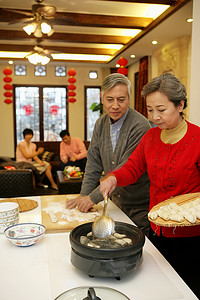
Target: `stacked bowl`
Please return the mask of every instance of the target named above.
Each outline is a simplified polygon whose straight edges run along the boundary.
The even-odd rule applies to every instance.
[[[0,204],[0,233],[4,233],[4,230],[8,227],[12,225],[14,225],[18,223],[19,221],[19,206],[17,203],[11,202],[3,202],[1,203]]]

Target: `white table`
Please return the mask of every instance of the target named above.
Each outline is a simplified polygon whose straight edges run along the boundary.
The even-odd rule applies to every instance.
[[[71,248],[69,240],[69,233],[56,233],[52,234],[45,234],[43,238],[34,246],[22,248],[15,246],[9,242],[3,234],[0,235],[0,300],[52,300],[62,293],[72,288],[80,286],[103,286],[115,289],[123,293],[132,300],[182,300],[193,300],[198,299],[165,259],[152,244],[147,238],[145,243],[143,254],[143,264],[134,272],[118,281],[114,278],[91,278],[74,267],[70,262]],[[41,212],[40,197],[25,197],[38,201],[38,207],[31,211],[20,214],[20,222],[36,222],[41,223]],[[120,221],[133,224],[131,220],[118,208],[113,203],[109,203],[108,211],[111,217],[116,221]]]

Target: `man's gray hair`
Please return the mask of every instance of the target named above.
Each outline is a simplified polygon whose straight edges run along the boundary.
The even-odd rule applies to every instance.
[[[143,88],[142,92],[141,93],[142,97],[146,98],[149,94],[153,93],[158,91],[159,92],[166,95],[168,98],[176,107],[179,106],[181,100],[184,100],[184,108],[188,107],[187,106],[187,94],[185,86],[181,83],[179,79],[170,73],[166,73],[152,79],[151,82],[147,83]]]
[[[117,85],[122,84],[127,86],[128,92],[128,96],[130,100],[131,94],[131,83],[128,78],[124,75],[119,73],[113,73],[107,76],[106,76],[102,84],[101,90],[102,98],[104,94],[104,93],[112,88]]]

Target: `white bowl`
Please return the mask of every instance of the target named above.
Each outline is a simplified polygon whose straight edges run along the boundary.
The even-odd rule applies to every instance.
[[[12,216],[16,214],[17,213],[19,213],[19,207],[18,203],[12,202],[3,202],[1,203],[0,204],[0,218],[3,218]]]
[[[0,233],[4,233],[4,232],[7,228],[16,224],[18,224],[19,220],[19,217],[15,219],[15,220],[7,222],[8,223],[1,223],[0,226]]]
[[[41,239],[46,230],[45,226],[41,224],[33,223],[19,223],[21,224],[14,225],[7,228],[4,232],[5,236],[9,239],[10,242],[17,246],[21,247],[25,247],[30,246],[34,244]]]
[[[11,216],[3,217],[5,218],[0,218],[0,225],[6,223],[8,223],[17,219],[19,219],[19,212]]]

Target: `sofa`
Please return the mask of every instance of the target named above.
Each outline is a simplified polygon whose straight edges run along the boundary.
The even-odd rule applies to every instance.
[[[0,172],[0,196],[1,198],[16,197],[30,196],[34,194],[33,177],[33,173],[31,169],[25,169],[9,170],[5,170],[1,169]]]
[[[60,142],[56,141],[41,141],[37,142],[33,142],[37,145],[37,149],[39,147],[44,147],[44,151],[42,155],[39,156],[40,159],[48,161],[51,165],[52,169],[52,173],[55,174],[58,169],[59,171],[60,155]],[[89,147],[90,142],[88,141],[83,141],[86,147],[87,150]]]
[[[16,197],[29,196],[34,195],[35,191],[35,186],[34,181],[33,174],[37,177],[38,175],[35,169],[31,164],[25,163],[18,163],[9,157],[0,157],[0,197]],[[55,179],[56,177],[56,171],[59,170],[60,156],[59,157],[60,147],[60,142],[50,141],[52,142],[46,141],[41,141],[39,142],[33,142],[39,147],[44,147],[45,151],[40,157],[42,159],[47,161],[51,164],[52,168],[52,173]],[[16,170],[7,170],[3,167],[11,165],[17,168]],[[88,149],[90,142],[84,141],[87,150]]]

